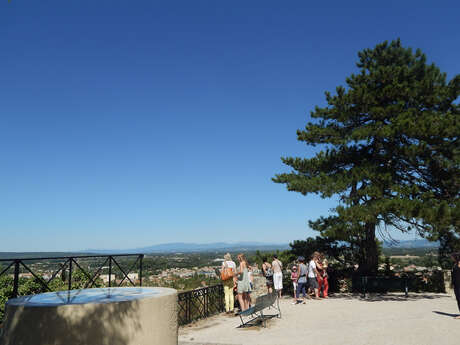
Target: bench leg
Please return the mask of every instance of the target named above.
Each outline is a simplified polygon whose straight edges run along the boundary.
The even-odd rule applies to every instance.
[[[242,325],[244,325],[244,323],[243,319],[241,315],[239,315]]]

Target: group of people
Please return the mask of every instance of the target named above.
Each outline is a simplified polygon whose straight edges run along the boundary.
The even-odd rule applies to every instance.
[[[253,268],[249,265],[245,255],[241,253],[237,255],[238,265],[233,261],[230,253],[224,254],[221,270],[221,278],[223,283],[225,300],[225,308],[227,313],[233,314],[235,299],[235,292],[241,312],[247,309],[251,306],[251,293],[254,288],[254,283]],[[266,278],[268,291],[270,294],[275,289],[281,298],[283,283],[283,273],[282,275],[283,264],[275,254],[273,260],[270,264],[264,256],[263,263],[262,267],[263,273]],[[232,273],[226,273],[230,271]]]
[[[324,255],[318,252],[314,252],[311,256],[308,265],[304,256],[298,256],[296,264],[291,267],[291,279],[294,290],[294,299],[293,304],[304,303],[306,298],[311,299],[310,294],[314,294],[314,299],[328,298],[328,291],[329,287],[327,270],[328,263]],[[251,304],[251,299],[250,295],[254,287],[252,269],[243,253],[237,256],[238,263],[238,267],[232,259],[230,253],[226,253],[222,265],[221,274],[223,282],[225,298],[225,307],[227,313],[233,313],[234,307],[234,292],[236,292],[238,302],[242,311],[249,308]],[[262,270],[266,280],[266,285],[268,293],[272,293],[274,289],[280,298],[283,287],[283,265],[276,255],[274,255],[271,264],[265,256],[263,259]],[[460,253],[456,253],[451,256],[455,263],[452,272],[452,283],[460,312]],[[224,279],[224,272],[231,272]]]
[[[232,259],[231,254],[229,253],[224,255],[224,260],[222,264],[221,275],[223,283],[225,299],[225,308],[227,313],[233,313],[234,307],[234,292],[236,289],[238,303],[239,303],[241,311],[243,311],[249,308],[251,304],[251,299],[250,294],[253,288],[253,280],[252,269],[249,265],[247,260],[244,254],[238,254],[237,258],[238,262],[238,268]],[[223,273],[225,272],[230,272],[229,274]]]
[[[318,252],[313,252],[307,266],[304,256],[299,256],[297,260],[298,262],[298,267],[293,265],[291,272],[291,278],[294,289],[294,300],[293,304],[301,303],[305,303],[305,298],[311,298],[309,292],[314,293],[314,298],[318,299],[322,298],[328,298],[328,291],[329,287],[327,270],[328,266],[328,263],[324,255]]]
[[[243,253],[237,255],[237,264],[233,261],[230,253],[226,253],[224,257],[221,270],[221,277],[223,282],[225,299],[225,308],[227,313],[233,313],[235,300],[235,293],[242,312],[251,306],[251,293],[254,286],[252,269]],[[315,298],[328,298],[328,288],[327,261],[324,256],[318,252],[314,252],[307,265],[305,258],[301,256],[297,258],[297,263],[292,266],[291,271],[291,278],[294,290],[294,303],[305,303],[305,298],[310,298],[309,291],[314,293]],[[283,288],[283,264],[275,253],[272,260],[269,261],[267,257],[263,257],[262,272],[265,278],[268,293],[276,292],[280,299]]]
[[[293,285],[294,295],[294,304],[301,302],[305,302],[305,298],[310,298],[309,291],[313,292],[316,298],[321,298],[321,292],[323,298],[328,298],[328,291],[329,287],[327,270],[328,264],[324,255],[318,252],[314,252],[307,266],[305,257],[299,256],[297,260],[297,265],[293,265],[291,269],[291,280]],[[273,263],[269,263],[266,257],[262,258],[264,262],[262,266],[263,272],[266,278],[266,285],[269,294],[274,288],[280,298],[283,287],[283,276],[282,272],[283,266],[277,255],[273,255]],[[302,292],[303,300],[298,300]]]

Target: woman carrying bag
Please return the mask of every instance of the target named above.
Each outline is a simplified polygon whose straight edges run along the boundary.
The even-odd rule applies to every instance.
[[[236,270],[236,264],[232,259],[230,253],[224,254],[224,260],[222,264],[221,272],[221,276],[222,282],[224,288],[225,302],[225,307],[226,313],[233,313],[234,307],[234,295],[233,291],[235,283],[234,277]]]

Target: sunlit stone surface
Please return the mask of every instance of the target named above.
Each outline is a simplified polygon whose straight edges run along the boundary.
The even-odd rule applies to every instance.
[[[175,289],[161,288],[114,288],[90,289],[56,292],[22,297],[8,301],[6,309],[6,316],[0,345],[84,345],[142,345],[146,344],[171,345],[177,345],[177,293]]]

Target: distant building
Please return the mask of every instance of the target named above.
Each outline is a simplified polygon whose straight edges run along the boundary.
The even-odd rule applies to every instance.
[[[32,279],[33,277],[34,276],[30,273],[20,273],[19,276],[19,278]]]
[[[139,278],[139,274],[137,273],[128,273],[128,275],[127,275],[130,280],[133,281],[137,281]]]
[[[99,278],[106,284],[109,282],[109,275],[107,274],[102,274],[98,276],[100,277]],[[112,279],[113,281],[113,276]]]

